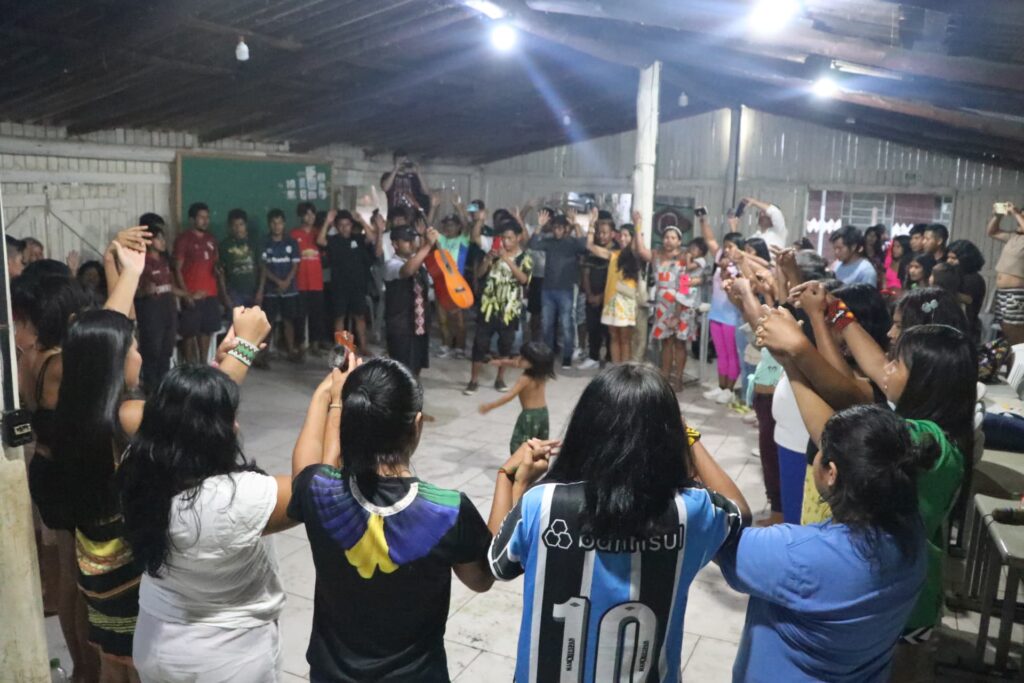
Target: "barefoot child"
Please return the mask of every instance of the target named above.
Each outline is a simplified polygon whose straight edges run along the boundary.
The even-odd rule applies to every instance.
[[[507,403],[518,395],[522,410],[516,422],[510,442],[510,453],[516,452],[520,445],[532,438],[548,439],[549,430],[549,418],[545,395],[545,386],[548,379],[554,379],[554,354],[546,344],[539,342],[529,342],[520,349],[520,358],[491,360],[492,364],[519,367],[523,369],[522,374],[510,391],[494,402],[482,404],[478,410],[482,415]]]

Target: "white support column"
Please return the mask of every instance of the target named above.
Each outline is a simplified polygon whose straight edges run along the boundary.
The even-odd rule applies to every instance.
[[[653,206],[655,186],[656,157],[659,121],[659,107],[661,62],[657,61],[640,71],[637,101],[637,135],[635,164],[633,178],[633,209],[640,212],[644,237],[647,247],[651,245]]]
[[[42,608],[41,590],[31,507],[23,449],[4,447],[0,459],[0,540],[0,600],[4,613],[0,625],[0,667],[2,680],[29,683],[46,683],[50,680]],[[0,355],[0,404],[5,412],[18,408],[13,324],[0,326],[0,332],[5,338],[1,342],[9,352]],[[10,290],[6,270],[6,242],[2,248],[4,266],[0,270],[0,323],[11,321]],[[4,227],[3,198],[0,192],[0,228]]]

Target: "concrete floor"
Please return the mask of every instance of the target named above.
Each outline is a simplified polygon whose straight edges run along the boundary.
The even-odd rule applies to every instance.
[[[486,519],[492,500],[494,470],[506,459],[509,438],[519,409],[517,400],[483,417],[476,412],[479,403],[494,400],[493,369],[485,370],[480,392],[472,398],[461,395],[469,374],[469,361],[432,360],[432,367],[423,374],[427,411],[437,419],[428,425],[412,462],[415,475],[434,484],[466,492]],[[459,682],[512,680],[522,601],[522,579],[509,583],[497,583],[489,593],[474,594],[454,579],[446,643],[451,678]],[[278,361],[270,371],[252,371],[244,386],[240,415],[244,452],[271,474],[289,472],[292,449],[313,389],[326,372],[326,362],[311,358],[301,367]],[[711,683],[731,680],[731,669],[744,621],[747,598],[730,590],[713,564],[700,573],[690,589],[681,662],[685,679]],[[757,437],[756,427],[743,423],[739,415],[700,397],[704,389],[694,383],[680,397],[685,420],[703,433],[702,441],[726,472],[737,481],[756,516],[767,508],[759,461],[750,454]],[[285,681],[306,680],[309,671],[305,656],[312,620],[315,572],[304,528],[298,527],[274,536],[287,602],[282,619],[285,659]],[[566,371],[547,387],[553,437],[561,434],[578,397],[594,372]],[[56,617],[46,619],[51,654],[69,662]],[[955,629],[956,616],[946,620]]]

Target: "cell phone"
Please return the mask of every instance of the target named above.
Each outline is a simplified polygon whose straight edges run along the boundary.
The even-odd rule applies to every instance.
[[[742,216],[746,207],[747,203],[745,200],[741,200],[738,204],[734,212],[734,216],[738,218]]]
[[[694,212],[695,216],[699,217],[703,217],[707,216],[707,209],[703,206],[695,208]]]
[[[467,207],[467,211],[470,212],[475,212],[479,211],[479,206],[475,202],[471,202]]]
[[[356,348],[354,335],[350,332],[346,331],[335,332],[334,338],[336,345],[329,356],[328,363],[330,368],[337,368],[343,372],[348,369],[348,364],[349,352],[356,353]]]
[[[993,212],[998,215],[1006,215],[1009,211],[1009,207],[1007,202],[997,202],[993,204]]]

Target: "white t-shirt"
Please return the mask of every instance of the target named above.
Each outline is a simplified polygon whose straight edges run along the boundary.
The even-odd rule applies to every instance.
[[[255,472],[241,472],[206,478],[191,508],[181,493],[172,500],[169,525],[170,553],[158,579],[144,573],[140,586],[139,607],[154,617],[172,623],[201,623],[226,628],[253,628],[278,619],[285,601],[271,538],[261,536],[277,501],[278,485],[273,477]]]
[[[778,445],[790,450],[802,453],[806,451],[809,439],[809,435],[802,418],[788,377],[784,372],[776,386],[772,401],[772,415],[776,422],[774,433],[774,440]]]
[[[759,237],[763,239],[769,247],[773,246],[781,249],[786,247],[788,231],[786,226],[784,217],[780,209],[774,205],[770,205],[766,212],[772,223],[772,227],[762,231],[760,229],[751,237]]]

